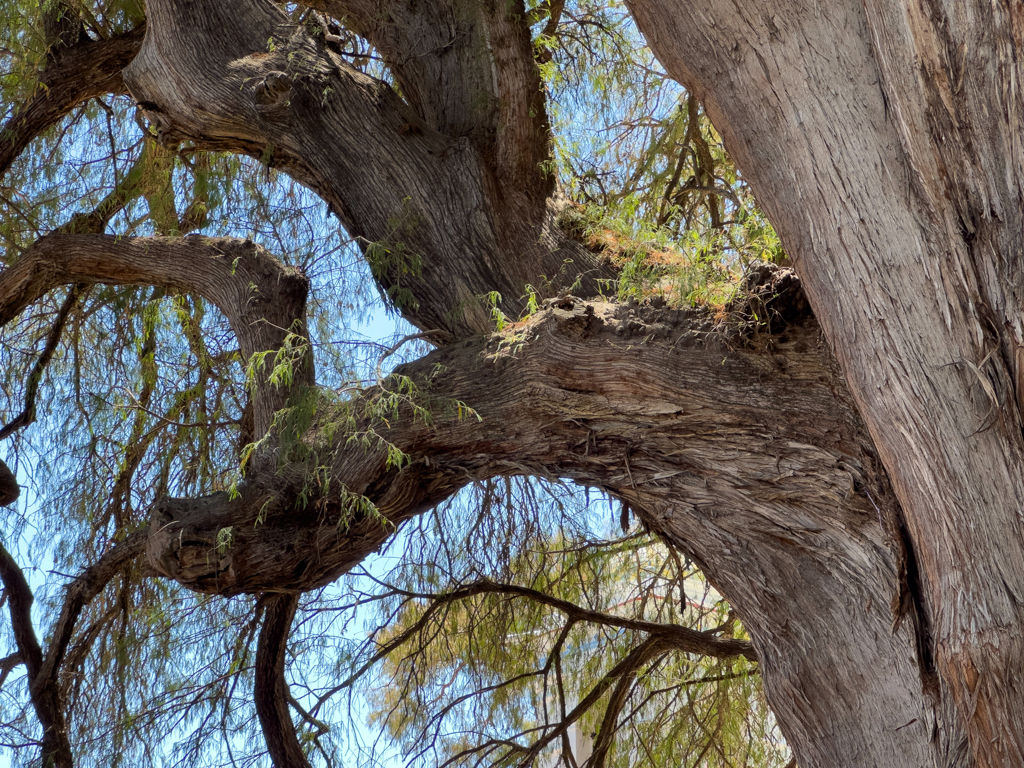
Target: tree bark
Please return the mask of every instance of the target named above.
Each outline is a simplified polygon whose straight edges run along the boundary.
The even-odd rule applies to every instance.
[[[332,13],[351,15],[390,63],[409,101],[355,69],[264,0],[150,0],[145,42],[123,78],[165,140],[248,153],[290,173],[319,193],[364,246],[375,275],[396,306],[421,329],[447,332],[446,346],[401,371],[418,388],[388,425],[373,418],[381,392],[318,412],[309,439],[320,457],[295,461],[273,440],[237,496],[163,500],[155,507],[146,552],[157,571],[199,591],[223,594],[316,588],[335,579],[383,543],[403,521],[448,497],[471,480],[516,473],[555,476],[602,488],[636,509],[646,524],[699,563],[751,631],[771,705],[802,766],[1015,766],[1024,764],[1024,641],[1021,637],[1024,361],[1019,63],[1022,15],[1006,4],[914,5],[893,0],[737,3],[729,14],[713,1],[631,0],[632,10],[665,67],[701,98],[786,244],[836,358],[820,340],[817,322],[794,311],[784,332],[722,331],[705,314],[590,302],[612,270],[558,227],[560,198],[539,164],[548,159],[546,129],[524,23],[488,4],[466,17],[389,1],[383,6],[406,27],[376,28],[370,6],[357,0],[309,3]],[[44,238],[0,278],[0,322],[57,285],[79,282],[132,282],[179,287],[214,300],[230,319],[246,356],[278,348],[304,310],[305,282],[250,245],[201,239],[136,241]],[[280,597],[261,637],[263,691],[279,686],[294,597]],[[256,435],[270,433],[275,413],[313,383],[312,365],[301,364],[298,387],[256,386]],[[533,317],[489,338],[491,291],[507,315],[519,317],[527,284],[561,295]],[[450,61],[444,44],[423,50],[423,62],[402,55],[418,29],[431,29],[430,44],[445,42],[442,26],[454,31]],[[278,690],[263,722],[270,739],[288,718]],[[497,74],[492,82],[470,52],[480,45]],[[791,293],[792,279],[780,274],[765,295]],[[412,401],[435,414],[431,425],[413,417]],[[462,89],[451,101],[436,100],[450,82]],[[247,278],[267,301],[253,304]]]
[[[146,550],[153,568],[195,590],[223,594],[310,590],[334,580],[383,543],[403,521],[445,499],[472,479],[520,473],[560,477],[598,487],[629,503],[649,527],[695,558],[745,619],[777,709],[810,764],[891,764],[895,756],[924,764],[932,755],[930,736],[939,716],[921,686],[914,615],[893,627],[890,602],[908,593],[898,535],[898,507],[813,319],[801,316],[802,298],[791,276],[783,272],[761,289],[788,318],[775,317],[777,335],[767,335],[737,310],[733,325],[718,329],[707,313],[589,302],[569,297],[549,302],[534,318],[485,339],[449,345],[398,372],[417,383],[417,401],[434,415],[429,425],[407,409],[375,424],[372,391],[345,409],[319,412],[309,436],[335,434],[323,468],[298,463],[251,473],[237,495],[161,501],[155,509]],[[0,316],[8,316],[59,282],[136,282],[172,286],[182,279],[219,304],[242,336],[250,325],[236,321],[254,276],[275,274],[249,244],[195,237],[147,242],[80,235],[45,238],[0,278]],[[401,468],[389,460],[394,446],[408,457]],[[356,496],[373,504],[373,512],[350,506]],[[349,440],[352,433],[376,436],[360,445]]]
[[[14,114],[0,130],[0,177],[4,174],[22,151],[40,134],[55,125],[75,107],[92,98],[109,93],[124,93],[125,89],[121,74],[122,70],[138,52],[145,33],[144,24],[121,36],[102,41],[82,41],[70,48],[62,47],[59,59],[47,59],[47,66],[41,74],[36,94]]]
[[[684,4],[661,0],[631,0],[630,7],[657,56],[674,76],[700,96],[791,255],[901,502],[911,552],[919,573],[923,663],[937,673],[936,711],[956,706],[955,718],[939,718],[934,763],[1016,767],[1024,763],[1024,641],[1019,630],[1024,589],[1022,506],[1024,495],[1024,443],[1021,430],[1022,377],[1021,176],[1020,11],[1009,3],[919,4],[889,0],[806,5],[782,0],[754,5],[737,4],[729,15],[707,0]],[[800,765],[827,765],[799,739],[792,739]],[[787,736],[798,724],[779,705],[779,693],[765,677]],[[969,734],[969,751],[956,748],[961,728]]]
[[[490,300],[514,319],[526,308],[526,285],[532,285],[544,296],[569,288],[586,297],[600,294],[599,279],[614,278],[614,270],[556,226],[561,204],[544,181],[545,168],[523,169],[519,151],[537,157],[538,149],[524,137],[505,150],[500,149],[518,133],[533,135],[539,130],[529,110],[517,109],[502,126],[503,139],[493,146],[484,136],[475,144],[469,137],[444,134],[427,123],[387,85],[355,70],[266,0],[202,1],[185,6],[172,0],[152,0],[147,4],[148,26],[142,50],[123,74],[131,94],[144,106],[167,142],[187,138],[207,147],[246,152],[288,172],[322,196],[349,231],[362,242],[375,276],[402,315],[423,330],[446,330],[453,338],[488,332],[491,326]],[[540,80],[515,84],[535,99]]]

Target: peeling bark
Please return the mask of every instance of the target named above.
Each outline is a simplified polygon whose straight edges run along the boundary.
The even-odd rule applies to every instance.
[[[390,525],[368,517],[340,527],[340,499],[327,493],[303,511],[223,496],[165,502],[157,512],[162,538],[151,537],[150,558],[190,588],[227,594],[271,588],[301,590],[330,582],[382,544],[402,521],[448,496],[471,479],[511,474],[555,476],[598,487],[628,502],[650,528],[696,559],[745,620],[781,719],[803,721],[799,737],[815,740],[817,765],[890,764],[894,759],[927,761],[935,718],[932,701],[923,691],[912,621],[893,628],[890,600],[900,593],[899,553],[890,546],[898,508],[879,472],[873,450],[811,320],[793,325],[761,351],[742,350],[743,340],[716,338],[705,315],[564,300],[543,310],[530,321],[484,340],[441,349],[400,371],[416,380],[436,410],[456,400],[472,405],[482,420],[438,413],[434,426],[396,418],[379,434],[411,456],[403,470],[387,469],[386,450],[337,447],[330,462],[331,489],[344,487],[371,500]],[[235,536],[230,550],[216,551],[216,532],[230,525]],[[856,729],[836,731],[833,724],[849,720],[851,706],[859,712]],[[266,511],[258,527],[252,523],[260,508]],[[293,497],[279,488],[277,500]]]
[[[243,152],[283,169],[319,193],[365,248],[378,280],[407,318],[423,330],[445,331],[446,346],[402,370],[436,418],[428,425],[406,413],[384,425],[372,417],[377,390],[320,410],[307,438],[316,458],[297,460],[272,439],[237,495],[163,500],[155,506],[145,548],[152,567],[194,590],[225,595],[273,592],[260,640],[257,702],[275,761],[305,766],[288,716],[282,658],[298,592],[332,582],[384,542],[402,522],[448,497],[473,479],[516,474],[562,477],[601,488],[625,502],[672,545],[689,553],[733,604],[751,634],[772,706],[801,766],[1024,765],[1024,643],[1021,626],[1024,474],[1024,278],[1019,44],[1024,16],[1006,4],[917,5],[891,0],[804,5],[781,0],[723,10],[713,1],[631,0],[633,12],[665,67],[701,98],[783,239],[836,357],[822,344],[817,321],[795,312],[775,334],[722,331],[705,315],[591,301],[611,268],[560,230],[558,193],[537,165],[548,159],[546,128],[527,31],[508,9],[485,4],[461,14],[444,4],[321,0],[308,4],[350,19],[381,51],[407,98],[359,73],[264,0],[150,0],[145,42],[123,79],[166,142]],[[225,311],[246,355],[277,349],[304,311],[305,281],[250,244],[205,238],[133,240],[55,234],[0,276],[0,324],[59,284],[102,282],[163,285],[201,294]],[[32,102],[0,152],[0,170],[31,140],[92,88],[74,80],[62,102]],[[540,285],[543,275],[558,296],[535,316],[492,336],[484,295],[497,290],[506,315],[519,317],[525,284]],[[312,365],[302,364],[298,387],[255,386],[254,435],[268,433],[275,413],[313,384]],[[368,436],[364,446],[325,436],[341,421]],[[18,652],[30,670],[43,662],[27,639]],[[388,443],[410,457],[402,468],[391,465]]]

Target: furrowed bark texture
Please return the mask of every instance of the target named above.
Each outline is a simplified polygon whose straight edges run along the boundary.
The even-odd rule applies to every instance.
[[[531,319],[485,340],[490,310],[482,297],[496,290],[506,314],[519,317],[526,284],[593,295],[610,269],[559,229],[557,191],[538,165],[549,159],[546,123],[521,6],[320,0],[309,5],[348,19],[379,48],[409,101],[345,64],[325,43],[263,0],[149,0],[146,39],[123,79],[165,141],[248,153],[295,176],[320,194],[363,245],[377,280],[420,329],[447,331],[446,346],[405,369],[435,421],[375,417],[389,384],[342,406],[321,407],[307,439],[313,457],[294,460],[287,445],[271,441],[237,495],[164,500],[155,507],[146,550],[153,568],[195,590],[221,594],[306,591],[331,582],[383,543],[398,525],[477,479],[516,473],[560,477],[604,489],[636,509],[647,525],[695,559],[736,608],[752,636],[773,708],[801,766],[1024,765],[1024,641],[1021,637],[1024,459],[1020,413],[1024,376],[1019,56],[1022,19],[1015,6],[844,0],[810,6],[785,0],[723,8],[715,1],[632,0],[632,9],[666,67],[702,98],[793,257],[837,358],[821,345],[817,324],[794,311],[784,333],[714,332],[706,315],[559,298]],[[58,284],[100,282],[164,285],[205,295],[228,315],[246,356],[278,348],[295,322],[300,336],[306,284],[250,244],[201,238],[137,240],[61,235],[43,239],[0,278],[0,323]],[[298,386],[279,391],[255,376],[256,436],[314,380],[311,364],[302,363]],[[277,597],[261,638],[262,674],[279,669],[295,597]],[[276,709],[260,711],[269,739],[288,725],[277,672],[260,683]],[[399,469],[389,445],[412,458]],[[767,293],[787,294],[785,275]]]
[[[546,135],[529,108],[516,107],[502,89],[516,92],[516,99],[538,99],[539,78],[526,83],[510,76],[498,79],[498,95],[483,106],[506,119],[498,135],[469,135],[435,115],[436,128],[383,83],[359,73],[302,28],[289,23],[279,8],[264,0],[202,1],[185,5],[171,0],[147,2],[148,28],[141,52],[124,72],[125,82],[167,141],[189,138],[205,146],[246,152],[285,170],[324,197],[352,235],[361,238],[374,273],[403,315],[424,330],[446,330],[456,336],[488,331],[491,316],[486,296],[497,291],[506,314],[515,318],[523,311],[526,284],[558,290],[572,286],[577,293],[597,295],[599,278],[613,278],[612,269],[561,231],[555,222],[559,208],[537,158],[548,159]],[[494,40],[495,49],[477,52],[484,57],[522,46],[523,31],[508,29],[513,12],[495,13],[501,28],[518,41]],[[523,168],[523,152],[527,152],[531,171]]]
[[[539,71],[533,59],[533,42],[526,24],[527,14],[522,1],[495,3],[411,3],[365,0],[317,0],[305,4],[327,12],[367,39],[384,58],[405,98],[423,121],[433,129],[452,137],[467,137],[486,156],[493,157],[496,174],[511,195],[549,194],[554,188],[555,175],[536,173],[540,165],[550,160],[549,132]]]
[[[812,320],[801,319],[799,287],[783,272],[761,289],[793,322],[782,334],[746,336],[737,330],[717,332],[706,313],[585,302],[571,297],[550,302],[537,316],[486,339],[449,345],[401,371],[419,385],[414,398],[434,415],[433,423],[390,414],[387,426],[374,419],[375,405],[386,393],[372,390],[344,408],[335,405],[318,414],[309,441],[334,433],[316,460],[254,470],[234,498],[224,492],[200,499],[166,499],[155,506],[146,549],[152,568],[197,591],[216,593],[302,592],[331,582],[380,546],[404,520],[440,502],[474,479],[516,474],[562,477],[606,490],[636,509],[647,525],[696,559],[744,617],[781,720],[794,727],[811,764],[886,764],[895,758],[927,763],[937,716],[931,700],[922,691],[914,617],[893,627],[890,601],[906,594],[903,553],[895,549],[898,508],[879,471],[872,447]],[[132,240],[92,235],[55,235],[41,240],[0,277],[0,322],[11,317],[47,290],[64,283],[104,282],[186,286],[217,303],[231,321],[247,354],[281,343],[283,320],[268,324],[260,300],[280,287],[285,316],[302,312],[288,272],[250,243],[194,237]],[[405,452],[411,461],[400,469],[389,462],[389,444]],[[372,502],[378,514],[351,504],[354,497]],[[252,341],[266,324],[278,335]],[[480,417],[469,416],[460,402],[470,404]],[[350,442],[353,432],[366,434],[366,441]]]
[[[335,579],[384,542],[394,528],[377,520],[354,520],[343,526],[338,488],[367,497],[394,526],[449,495],[471,479],[513,474],[563,477],[603,489],[628,502],[651,528],[696,559],[742,615],[785,716],[809,720],[800,737],[819,739],[816,755],[831,765],[885,764],[894,758],[927,763],[935,719],[930,698],[923,694],[912,620],[893,626],[890,600],[901,592],[898,554],[890,548],[896,503],[879,476],[869,439],[850,404],[812,320],[795,325],[760,351],[740,351],[743,339],[717,340],[705,315],[585,302],[570,298],[555,303],[524,324],[486,340],[447,347],[400,371],[419,383],[422,400],[436,415],[434,425],[394,417],[378,434],[411,456],[405,469],[388,468],[384,445],[369,449],[338,440],[330,463],[331,491],[308,502],[306,510],[272,509],[254,526],[260,502],[225,496],[164,502],[150,551],[154,564],[179,562],[174,576],[193,589],[231,594],[269,589],[310,589]],[[235,537],[230,548],[217,551],[216,532],[230,525]],[[481,418],[457,417],[456,400],[472,404]]]
[[[728,13],[712,1],[631,0],[630,7],[656,54],[673,75],[699,95],[792,256],[901,502],[921,593],[919,602],[925,654],[932,658],[939,683],[937,712],[955,707],[955,718],[940,717],[931,762],[941,765],[1024,766],[1024,639],[1020,631],[1024,590],[1022,505],[1024,498],[1024,446],[1020,413],[1024,388],[1024,333],[1022,264],[1021,35],[1024,17],[1016,3],[918,3],[889,0],[808,4],[785,1],[734,5]],[[801,766],[830,764],[798,737],[792,740]],[[797,718],[781,715],[788,737],[801,726]],[[967,730],[969,749],[957,748],[960,731]]]

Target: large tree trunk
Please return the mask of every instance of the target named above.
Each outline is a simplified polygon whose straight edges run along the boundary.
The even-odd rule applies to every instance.
[[[769,336],[754,323],[716,331],[708,313],[586,302],[571,297],[552,302],[532,319],[491,337],[448,346],[403,369],[434,414],[433,425],[408,412],[385,425],[367,417],[357,429],[375,428],[381,441],[351,444],[344,433],[328,448],[330,488],[311,484],[311,468],[299,462],[282,471],[253,472],[239,495],[162,501],[155,509],[147,547],[152,568],[197,591],[227,594],[312,590],[337,578],[382,544],[403,521],[454,493],[471,479],[523,473],[566,478],[607,491],[631,505],[649,527],[698,561],[739,612],[751,633],[774,704],[804,765],[926,764],[951,745],[930,735],[951,730],[922,689],[915,615],[893,627],[891,601],[908,595],[896,502],[815,321],[802,313],[800,288],[784,272],[759,290],[779,308],[788,307],[790,325]],[[45,238],[0,283],[0,318],[17,312],[35,296],[61,282],[126,281],[176,286],[188,279],[231,318],[241,337],[256,323],[236,321],[265,257],[249,245],[222,240],[138,241],[82,235]],[[276,664],[261,689],[272,741],[282,737],[274,690],[284,690]],[[368,500],[388,522],[347,505],[353,496]],[[409,456],[403,469],[389,464],[389,445]],[[282,282],[266,269],[261,293]],[[330,410],[317,418],[325,426],[343,417]],[[366,412],[365,403],[355,403],[344,416]],[[294,503],[301,490],[309,501],[302,512]],[[472,404],[476,415],[460,414],[459,402]],[[244,340],[247,349],[274,343]]]
[[[705,99],[796,260],[904,507],[903,517],[880,481],[846,481],[842,504],[821,473],[804,469],[793,476],[815,477],[816,505],[777,487],[788,475],[771,427],[767,446],[717,445],[703,464],[687,455],[664,422],[629,439],[620,423],[614,477],[594,472],[565,437],[550,445],[551,428],[522,418],[534,387],[505,371],[487,392],[503,391],[507,406],[485,417],[487,436],[462,435],[455,447],[394,442],[453,472],[422,478],[415,463],[401,483],[382,465],[336,463],[336,476],[400,520],[455,490],[467,475],[542,469],[610,489],[637,505],[651,525],[696,557],[741,613],[764,661],[766,685],[801,765],[957,763],[965,727],[980,762],[1018,761],[1019,725],[1009,713],[1021,652],[1008,630],[1017,624],[1021,442],[1011,369],[1016,348],[1004,339],[1012,302],[995,291],[999,264],[992,259],[996,215],[1011,227],[1018,219],[1003,178],[932,152],[927,130],[948,127],[950,112],[930,112],[976,87],[965,70],[948,71],[942,100],[920,90],[946,70],[920,52],[931,74],[908,82],[876,62],[867,18],[860,7],[748,9],[726,18],[715,8],[651,3],[635,7],[643,26],[672,25],[651,41],[668,66]],[[487,328],[479,296],[498,290],[510,315],[525,284],[563,275],[567,257],[575,260],[563,286],[601,267],[555,227],[550,191],[515,159],[541,156],[533,113],[511,108],[496,133],[485,109],[478,130],[457,128],[469,113],[458,105],[434,113],[405,106],[391,91],[353,71],[269,4],[150,1],[147,37],[124,80],[166,133],[262,156],[308,183],[330,202],[352,232],[380,245],[367,251],[393,298],[420,328],[445,329],[456,337]],[[226,524],[205,501],[197,508],[161,508],[161,529],[175,518],[201,543]],[[813,445],[814,424],[795,415],[822,412],[800,405],[791,389],[766,402],[789,417],[788,444]],[[246,548],[259,563],[257,543],[239,544],[234,561],[195,586],[227,592],[256,587],[241,576]],[[522,36],[485,33],[498,75],[508,75]],[[646,461],[672,476],[655,499],[632,486]],[[448,382],[440,391],[487,412],[485,392]],[[889,599],[898,594],[913,615],[890,635]],[[446,78],[413,75],[395,69],[410,90],[437,88]],[[879,477],[865,437],[855,465],[865,477]],[[311,578],[309,561],[275,577],[292,587]],[[619,348],[614,361],[647,372],[656,364]],[[678,388],[658,398],[645,388],[640,402],[687,403]],[[932,22],[910,20],[908,35],[921,47]],[[986,144],[1013,131],[971,136],[981,152],[1006,151]],[[557,409],[584,424],[590,419],[563,396]],[[501,28],[499,11],[465,29]],[[581,389],[576,373],[562,369],[562,389]],[[344,546],[367,552],[374,543],[354,534]],[[497,425],[516,425],[509,441],[496,440]],[[752,503],[757,492],[778,500],[774,508]],[[946,58],[962,68],[967,54],[955,48]],[[545,448],[538,458],[525,453],[538,437]],[[284,568],[290,560],[281,547],[271,560]],[[963,194],[954,185],[960,180],[982,190]],[[171,565],[172,574],[187,581],[195,575]],[[756,457],[771,457],[772,477]],[[687,446],[705,433],[690,429]]]
[[[378,280],[409,319],[448,345],[403,371],[434,404],[467,403],[482,419],[438,416],[433,427],[410,418],[356,420],[408,454],[409,463],[397,468],[383,442],[351,447],[343,435],[329,446],[328,483],[309,485],[324,474],[298,460],[286,468],[256,463],[239,495],[163,501],[156,507],[147,551],[153,569],[199,591],[227,594],[316,588],[346,572],[403,521],[454,493],[470,479],[520,473],[555,475],[605,489],[635,507],[647,525],[699,562],[749,627],[777,718],[803,766],[1024,765],[1019,608],[1024,595],[1021,514],[1024,452],[1018,406],[1024,354],[1018,83],[1014,51],[1020,17],[988,6],[948,19],[937,4],[925,16],[898,3],[739,4],[727,14],[713,1],[634,0],[632,8],[666,67],[702,97],[794,259],[836,358],[820,341],[817,323],[794,308],[784,333],[717,337],[707,316],[560,298],[530,320],[488,340],[489,314],[482,297],[496,290],[508,315],[518,316],[526,283],[593,296],[610,269],[558,227],[558,191],[539,165],[548,159],[548,139],[521,4],[382,3],[405,27],[377,28],[373,3],[327,0],[312,5],[350,17],[390,63],[407,99],[347,66],[323,42],[263,0],[149,0],[146,40],[123,80],[167,140],[245,152],[284,169],[317,191],[365,246]],[[270,266],[263,253],[234,241],[134,241],[64,236],[43,241],[0,279],[0,320],[57,285],[78,282],[138,282],[192,289],[216,303],[231,320],[247,355],[282,341],[255,333],[248,313],[273,311],[276,329],[302,319],[305,283]],[[291,604],[282,598],[267,625],[264,723],[284,729],[280,659]],[[256,387],[257,430],[263,432],[291,393]],[[252,286],[282,304],[250,302]],[[780,275],[768,294],[796,290]],[[459,98],[438,99],[456,83]],[[423,55],[402,56],[415,41]]]
[[[1022,16],[1018,3],[918,3],[895,0],[738,4],[727,13],[712,1],[632,0],[633,13],[659,58],[674,76],[699,95],[784,241],[864,417],[901,503],[921,592],[919,602],[925,667],[935,666],[937,707],[955,706],[957,718],[941,724],[936,746],[966,729],[971,747],[961,760],[983,766],[1024,766],[1024,641],[1020,630],[1024,583],[1022,505],[1024,498],[1024,446],[1020,410],[1024,370],[1021,259],[1022,228],[1020,50]],[[770,677],[765,677],[787,733],[795,728]],[[819,764],[798,739],[794,742],[801,764]],[[956,753],[935,762],[957,763]]]

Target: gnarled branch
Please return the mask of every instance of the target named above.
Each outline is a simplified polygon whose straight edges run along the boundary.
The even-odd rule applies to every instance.
[[[6,324],[31,303],[60,284],[136,284],[178,289],[205,297],[224,312],[237,336],[245,360],[258,352],[278,349],[290,333],[302,339],[305,335],[304,316],[308,282],[299,270],[285,266],[256,243],[236,239],[195,236],[180,238],[123,238],[94,234],[55,234],[41,238],[28,249],[17,264],[0,274],[0,325]],[[291,390],[266,383],[271,367],[269,361],[258,370],[254,385],[255,433],[259,437],[268,430],[275,412],[285,405]],[[296,363],[294,384],[300,386],[313,382],[311,362],[307,354]]]
[[[363,245],[375,277],[398,310],[420,329],[445,329],[457,339],[490,331],[491,308],[484,299],[489,294],[508,317],[518,317],[526,306],[526,285],[549,286],[551,293],[570,288],[585,296],[600,295],[600,279],[614,278],[614,270],[558,227],[559,201],[515,179],[504,184],[489,165],[489,158],[469,141],[448,136],[431,127],[387,85],[354,70],[267,0],[199,1],[186,6],[166,0],[150,0],[147,38],[138,56],[125,71],[125,82],[166,139],[188,138],[201,146],[246,153],[284,170],[316,191]],[[519,128],[502,125],[511,137]],[[532,174],[541,176],[533,159]]]

